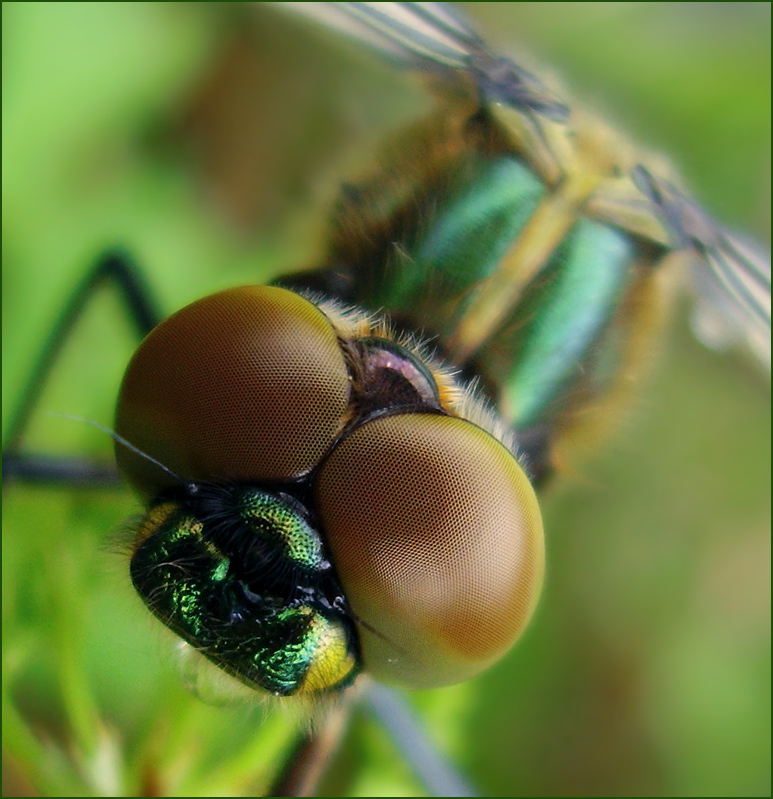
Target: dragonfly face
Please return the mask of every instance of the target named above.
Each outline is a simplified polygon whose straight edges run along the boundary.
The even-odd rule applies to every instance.
[[[674,546],[673,536],[652,532],[666,526],[667,514],[662,513],[649,525],[642,521],[646,506],[659,505],[664,487],[671,486],[677,479],[661,476],[662,462],[648,455],[643,463],[627,467],[637,480],[642,480],[642,475],[646,473],[647,481],[660,487],[658,495],[645,491],[639,495],[623,494],[614,498],[607,495],[618,492],[606,486],[618,486],[617,479],[623,467],[609,466],[602,463],[597,479],[605,488],[603,498],[597,498],[598,490],[590,490],[592,497],[588,499],[589,507],[585,506],[585,501],[571,494],[559,497],[556,509],[547,511],[551,514],[549,521],[551,529],[559,530],[551,543],[555,565],[551,581],[565,581],[570,587],[566,601],[549,597],[543,614],[548,630],[553,629],[557,632],[556,638],[563,637],[563,643],[546,643],[542,633],[535,631],[532,647],[550,649],[543,662],[547,667],[546,671],[538,662],[539,652],[529,648],[524,651],[522,663],[533,664],[534,669],[543,673],[547,688],[554,688],[558,685],[570,685],[576,682],[576,677],[570,678],[568,674],[564,683],[556,662],[579,662],[591,678],[585,682],[585,695],[594,698],[587,703],[593,708],[584,707],[579,699],[570,704],[577,709],[577,713],[572,715],[578,727],[595,715],[594,709],[605,708],[607,722],[596,728],[597,732],[591,737],[597,741],[603,740],[604,730],[611,736],[623,719],[632,714],[637,720],[625,729],[635,738],[637,734],[647,738],[650,730],[632,709],[644,694],[635,690],[632,686],[646,689],[654,692],[657,699],[665,703],[669,690],[676,692],[675,684],[671,683],[663,690],[655,690],[658,678],[663,679],[662,671],[667,668],[666,664],[688,663],[695,650],[682,651],[686,657],[684,661],[679,660],[677,650],[660,649],[657,658],[640,657],[653,641],[652,633],[648,635],[646,619],[650,617],[654,604],[656,617],[664,617],[672,606],[665,598],[658,600],[647,600],[642,592],[637,600],[637,594],[644,591],[644,585],[652,582],[651,575],[658,574],[656,581],[661,584],[666,595],[673,600],[684,597],[679,588],[673,584],[679,580],[673,575],[664,574],[660,567],[664,560],[673,564],[693,557],[693,546],[701,536],[697,531],[690,545]],[[517,654],[510,662],[517,673],[504,666],[485,679],[483,685],[488,685],[493,700],[488,710],[477,712],[470,710],[466,713],[468,718],[476,716],[494,720],[496,726],[504,724],[503,713],[498,713],[494,708],[503,704],[501,696],[515,696],[519,708],[511,713],[517,716],[527,715],[536,725],[541,718],[545,734],[554,739],[553,733],[558,729],[576,741],[581,736],[573,734],[566,726],[566,703],[559,708],[549,702],[536,706],[529,701],[528,696],[534,692],[534,688],[528,688],[528,681],[524,682],[523,671],[530,668],[515,664],[519,659]],[[677,617],[705,618],[696,607],[692,607],[700,602],[702,596],[712,607],[717,608],[717,595],[713,593],[710,586],[715,579],[721,581],[722,571],[717,572],[711,570],[719,568],[718,563],[726,561],[724,545],[728,538],[727,532],[716,528],[714,533],[709,532],[708,537],[713,543],[708,554],[704,553],[696,556],[700,565],[695,567],[695,571],[686,571],[687,576],[694,581],[707,580],[710,585],[704,586],[704,593],[695,598],[691,592],[691,600],[686,603],[688,607],[675,611]],[[99,630],[99,616],[103,616],[102,628],[107,630],[115,624],[113,610],[116,604],[127,604],[128,598],[121,595],[116,596],[114,591],[106,588],[108,579],[97,576],[97,584],[104,583],[103,593],[98,593],[96,605],[103,610],[95,612],[93,607],[84,610],[89,620],[85,626],[91,630]],[[687,497],[706,497],[707,491],[701,488],[701,478],[687,476],[689,463],[695,458],[703,435],[687,438],[682,451],[664,459],[673,460],[682,465],[680,481],[687,481],[684,491]],[[438,705],[450,700],[472,708],[477,699],[472,692],[474,688],[461,688],[442,695],[446,697],[435,700],[430,697],[424,697],[420,700],[430,706],[435,702],[435,714],[440,712]],[[672,407],[668,413],[664,412],[662,416],[656,416],[650,427],[644,430],[655,436],[655,430],[661,434],[659,438],[673,438],[675,429],[683,428],[688,424],[671,418]],[[116,655],[112,674],[100,676],[102,686],[99,690],[102,697],[112,692],[109,687],[124,683],[128,658]],[[83,557],[87,557],[104,529],[112,525],[124,512],[120,509],[116,509],[113,503],[109,511],[111,521],[101,520],[94,523],[96,531],[82,542]],[[700,373],[703,368],[711,369],[711,356],[698,351],[678,362],[682,370],[694,369]],[[157,652],[151,652],[146,663],[157,672],[150,676],[154,681],[169,687],[175,702],[186,703],[172,686],[175,682],[172,676],[168,680],[157,671]],[[753,449],[752,442],[756,434],[746,440],[743,433],[734,430],[733,438],[743,443],[737,460],[748,460]],[[77,616],[78,602],[78,593],[74,588],[68,592],[65,584],[61,606],[68,605],[73,611],[73,617]],[[665,379],[658,385],[666,397],[676,402],[682,391]],[[128,735],[132,734],[132,715],[125,706],[121,709],[119,700],[117,712]],[[620,543],[620,537],[630,545],[638,541],[649,541],[647,548],[638,550],[638,558]],[[698,397],[687,402],[691,414],[697,413],[698,408],[706,408],[706,397]],[[99,655],[94,657],[94,663],[104,662],[105,656],[102,650],[105,638],[100,635],[92,634],[101,641],[93,644]],[[631,617],[642,619],[644,630],[637,635],[627,629]],[[130,652],[147,651],[144,635],[129,646]],[[658,635],[668,639],[670,632],[676,636],[675,627],[665,622]],[[194,290],[190,289],[189,296],[180,298],[179,304],[207,291],[206,287]],[[609,596],[614,596],[621,605],[618,614],[609,610]],[[744,529],[759,522],[760,517],[752,512],[743,525]],[[629,505],[632,509],[632,516],[643,529],[630,529],[633,524],[625,511]],[[727,446],[723,446],[721,454],[718,450],[708,450],[724,459],[733,460],[727,451]],[[717,394],[726,381],[721,378],[713,383],[712,393]],[[580,569],[581,573],[578,577],[571,567],[577,568],[577,562],[583,563],[584,558],[588,558],[588,565]],[[585,581],[593,582],[588,573],[595,575],[599,590],[598,594]],[[158,262],[157,258],[140,252],[141,258],[151,264]],[[93,565],[87,574],[92,575],[102,575],[101,566]],[[564,512],[571,520],[571,526],[568,522],[565,527],[560,524],[560,516]],[[216,717],[207,715],[207,710],[196,711],[206,716],[207,722],[202,724],[203,729]],[[52,541],[70,540],[70,534],[63,531],[60,539],[53,535]],[[628,763],[632,763],[633,746],[624,752]],[[626,574],[635,587],[629,592],[625,591],[627,579],[622,574]],[[617,688],[611,699],[606,692],[610,687],[610,680]],[[628,564],[644,563],[640,571],[634,564],[624,570],[619,563]],[[612,526],[613,532],[606,533],[599,527],[608,523]],[[136,622],[139,618],[139,613],[129,609],[128,614]],[[692,522],[686,526],[700,526],[703,534],[706,529],[705,524]],[[598,543],[601,539],[608,548],[600,554]],[[691,683],[687,675],[682,675],[682,687]],[[636,662],[638,668],[644,669],[644,674],[631,667],[631,659]],[[597,606],[588,598],[587,594],[594,594],[598,601]],[[671,737],[679,739],[679,731],[670,729]],[[64,409],[83,413],[82,406]],[[613,553],[618,553],[620,558],[615,569]],[[718,415],[723,416],[723,403],[718,403]],[[740,602],[748,609],[750,600],[741,598]],[[251,278],[238,278],[228,282],[239,283]],[[36,530],[46,527],[44,523],[37,523]],[[58,649],[64,644],[57,644],[58,651],[67,652],[66,648]],[[646,771],[645,764],[639,763],[642,773]],[[683,498],[677,501],[677,506],[687,501]],[[709,739],[707,745],[715,745],[716,741]],[[735,415],[747,416],[749,412],[745,411]],[[481,696],[485,696],[487,688],[481,689]],[[577,753],[578,749],[573,746],[567,748]],[[28,684],[21,683],[22,689],[28,689]],[[36,616],[34,612],[31,617],[40,619],[43,614]],[[54,403],[53,408],[61,409],[61,405]],[[729,401],[730,392],[722,396]],[[741,565],[747,562],[739,555]],[[633,691],[636,698],[632,699],[629,691]],[[535,774],[533,779],[539,783],[539,777]],[[54,516],[61,515],[61,511],[55,511]],[[700,457],[708,459],[711,455],[707,454]],[[53,569],[54,575],[61,572],[57,569]],[[692,365],[696,357],[699,365]],[[730,623],[725,615],[723,623]],[[689,345],[683,345],[690,354]],[[66,529],[79,526],[70,524]],[[588,649],[593,649],[595,654],[588,653]],[[56,583],[52,577],[48,584]],[[617,676],[617,681],[612,681],[612,676]],[[73,541],[73,546],[78,547],[77,541]],[[467,744],[460,744],[462,751]],[[524,646],[530,646],[528,638]],[[60,544],[56,551],[63,550]],[[567,613],[567,604],[572,610]],[[709,414],[707,409],[700,412]],[[626,531],[621,537],[620,530]],[[85,504],[80,500],[79,507]],[[60,577],[66,584],[67,579]],[[637,547],[646,547],[640,543]],[[745,619],[746,613],[740,613]],[[146,707],[153,702],[146,702]],[[745,568],[739,564],[738,569]],[[652,405],[657,403],[653,398]],[[748,484],[753,485],[750,478]],[[682,385],[677,381],[676,386]]]

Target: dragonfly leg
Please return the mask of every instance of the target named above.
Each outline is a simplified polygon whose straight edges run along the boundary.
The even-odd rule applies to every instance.
[[[478,795],[429,739],[419,720],[399,691],[380,685],[365,677],[360,677],[358,684],[346,694],[321,723],[301,736],[293,752],[267,796],[313,796],[321,778],[340,744],[351,714],[356,707],[363,704],[391,738],[400,754],[426,789],[428,796],[473,797]]]
[[[114,287],[126,308],[129,319],[139,338],[144,337],[161,319],[161,313],[143,276],[127,254],[120,250],[109,250],[100,255],[90,270],[77,287],[55,321],[22,392],[3,447],[3,484],[18,480],[35,483],[98,487],[118,483],[118,474],[114,467],[75,457],[55,457],[43,454],[23,452],[22,448],[24,439],[41,396],[66,342],[98,290],[105,286]]]
[[[316,720],[314,726],[306,730],[299,738],[294,749],[288,757],[284,766],[266,796],[299,797],[315,795],[318,784],[335,754],[345,733],[352,711],[360,696],[360,690],[355,686],[338,700],[321,720]]]
[[[466,797],[473,797],[478,795],[462,776],[458,774],[452,766],[429,739],[419,720],[402,695],[394,689],[371,681],[366,687],[364,698],[373,714],[383,726],[407,763],[427,789],[429,796]]]

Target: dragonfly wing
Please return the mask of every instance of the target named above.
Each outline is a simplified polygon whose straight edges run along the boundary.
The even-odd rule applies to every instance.
[[[771,355],[771,255],[717,223],[698,205],[667,181],[658,178],[640,165],[634,171],[634,180],[640,189],[658,209],[677,249],[691,249],[696,257],[692,273],[692,288],[697,300],[694,327],[699,338],[710,347],[723,348],[738,342],[745,344],[762,364],[770,371]]]
[[[473,79],[483,99],[490,103],[500,103],[529,114],[536,114],[561,123],[569,117],[569,109],[538,78],[509,59],[494,53],[457,12],[446,4],[429,2],[413,3],[275,3],[349,36],[382,53],[402,66],[432,73],[439,73],[452,80],[461,73]]]
[[[710,346],[726,346],[738,340],[744,342],[763,365],[770,371],[771,359],[771,281],[770,258],[734,233],[718,226],[715,241],[703,251],[699,264],[694,271],[693,285],[697,290],[697,302],[694,320],[697,335]]]

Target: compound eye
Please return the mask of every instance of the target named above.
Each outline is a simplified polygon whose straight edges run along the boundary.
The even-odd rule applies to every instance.
[[[540,510],[530,482],[512,454],[493,437],[468,421],[441,415],[409,414],[378,418],[353,431],[332,452],[321,468],[314,488],[319,512],[342,586],[357,623],[365,669],[382,681],[412,688],[436,687],[466,680],[498,660],[518,638],[534,610],[543,579],[544,547]]]
[[[115,427],[117,433],[187,481],[241,481],[286,480],[310,470],[327,450],[342,426],[348,399],[348,374],[335,332],[325,315],[309,301],[283,288],[250,286],[220,292],[188,305],[154,329],[141,344],[126,371],[119,397]],[[119,466],[139,492],[149,499],[173,480],[158,467],[120,445],[115,449]]]

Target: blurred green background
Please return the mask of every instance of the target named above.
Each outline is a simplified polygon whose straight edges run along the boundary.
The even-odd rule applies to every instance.
[[[614,445],[544,498],[549,561],[545,596],[529,633],[504,661],[469,684],[411,696],[431,735],[484,795],[770,795],[770,404],[765,380],[740,357],[706,351],[691,339],[682,313],[646,392]],[[293,267],[313,264],[337,185],[361,166],[382,138],[431,106],[417,85],[350,47],[265,7],[196,4],[4,3],[3,8],[3,429],[58,309],[98,252],[121,244],[135,254],[168,312],[218,287],[268,279]],[[133,595],[114,534],[139,507],[128,492],[43,489],[14,485],[4,493],[3,570],[4,795],[251,795],[265,790],[294,740],[294,720],[283,711],[205,705],[186,691],[171,654],[170,640]],[[551,65],[570,91],[649,146],[671,156],[699,198],[719,218],[768,242],[770,219],[770,5],[766,3],[477,3],[466,9],[497,48]],[[96,301],[69,346],[30,433],[29,448],[110,457],[110,442],[93,428],[44,413],[69,413],[109,424],[119,379],[134,345],[115,298],[106,293]],[[422,795],[384,734],[367,716],[357,715],[322,788],[329,795]]]

